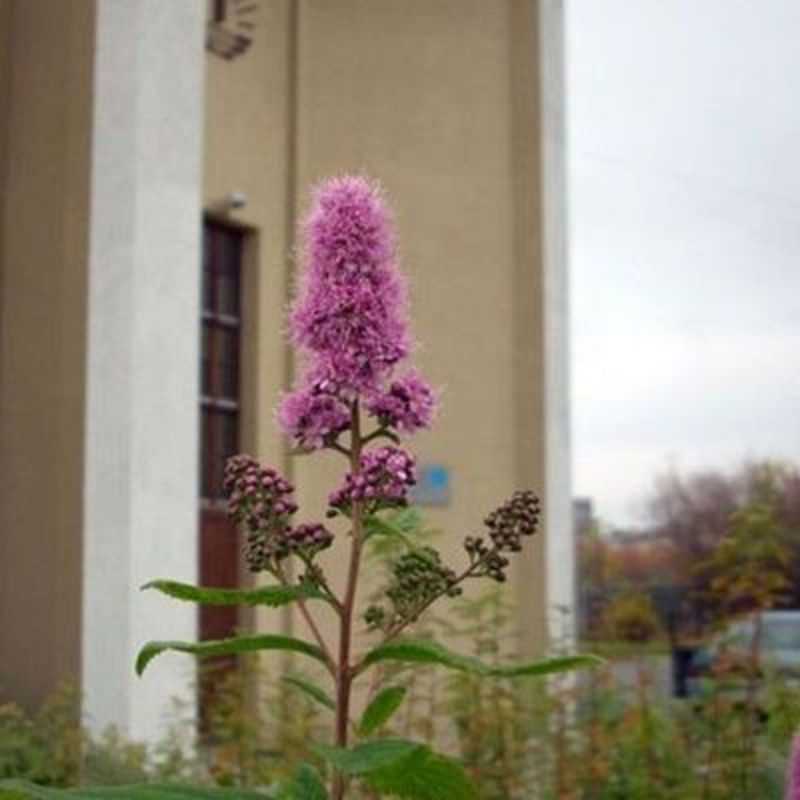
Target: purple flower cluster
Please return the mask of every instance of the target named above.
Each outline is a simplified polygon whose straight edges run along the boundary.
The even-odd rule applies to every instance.
[[[293,554],[311,559],[317,552],[330,546],[334,535],[321,524],[302,524],[290,528],[289,519],[298,509],[293,497],[294,487],[275,470],[261,465],[252,457],[238,454],[227,461],[223,486],[229,495],[228,513],[246,535],[245,557],[251,571],[256,572],[265,570],[276,572],[280,561]]]
[[[397,266],[393,228],[390,215],[379,188],[364,178],[347,176],[326,181],[316,190],[310,211],[304,223],[303,271],[298,292],[290,313],[291,340],[305,355],[304,371],[295,389],[284,396],[277,417],[282,430],[302,449],[315,449],[333,444],[340,433],[349,428],[352,402],[363,397],[368,411],[386,424],[409,433],[430,424],[436,399],[429,387],[415,372],[391,383],[393,369],[410,354],[411,345],[406,316],[407,299],[405,282]]]
[[[430,427],[436,408],[436,397],[429,384],[413,370],[400,378],[392,381],[387,390],[372,393],[366,403],[366,408],[369,413],[377,418],[382,426],[394,428],[408,434]]]
[[[397,447],[389,446],[366,451],[361,456],[360,470],[355,473],[347,473],[343,486],[331,493],[328,503],[335,509],[348,510],[354,501],[365,501],[371,505],[373,510],[379,508],[406,505],[408,491],[416,482],[416,467],[414,459],[409,453]]]
[[[350,422],[350,413],[347,407],[331,389],[328,382],[316,382],[287,394],[278,410],[278,421],[281,427],[292,439],[296,446],[304,450],[312,450],[321,448],[335,442],[339,434],[348,429]]]

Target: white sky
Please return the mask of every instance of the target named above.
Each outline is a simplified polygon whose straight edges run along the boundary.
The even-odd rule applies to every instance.
[[[732,468],[746,457],[780,457],[800,461],[800,0],[566,0],[572,329],[574,493],[593,497],[599,518],[616,525],[641,522],[645,499],[656,475],[673,466],[684,472],[700,467]]]

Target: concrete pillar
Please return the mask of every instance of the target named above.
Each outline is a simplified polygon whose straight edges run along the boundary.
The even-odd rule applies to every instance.
[[[195,667],[191,659],[164,655],[141,680],[134,675],[133,662],[138,649],[147,638],[195,639],[196,608],[138,590],[145,581],[159,576],[194,581],[197,570],[198,348],[201,218],[205,3],[192,0],[99,0],[97,7],[89,250],[85,449],[82,639],[82,681],[89,721],[98,730],[113,722],[135,739],[155,738],[171,698],[191,696]]]
[[[546,543],[547,599],[550,616],[551,639],[568,646],[574,641],[577,600],[575,584],[576,556],[572,514],[569,361],[569,297],[567,229],[565,90],[564,69],[564,0],[539,0],[539,43],[541,78],[541,168],[543,192],[542,225],[542,260],[544,296],[546,483],[545,504],[548,522]]]

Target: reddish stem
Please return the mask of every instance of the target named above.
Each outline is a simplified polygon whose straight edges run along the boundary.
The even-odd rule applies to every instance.
[[[351,548],[346,590],[342,605],[340,631],[339,656],[337,672],[336,711],[336,746],[346,748],[348,741],[348,728],[351,694],[354,671],[351,666],[350,659],[352,640],[352,626],[363,541],[363,509],[360,501],[353,501],[351,511]],[[351,436],[350,459],[351,473],[355,476],[360,470],[360,461],[363,442],[361,437],[359,405],[355,401],[351,411]],[[335,774],[333,789],[333,800],[343,800],[346,787],[345,777],[340,773]]]

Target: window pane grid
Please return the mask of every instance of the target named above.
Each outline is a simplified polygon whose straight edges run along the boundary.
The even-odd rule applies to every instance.
[[[201,321],[202,326],[200,375],[201,395],[201,449],[200,498],[213,501],[221,499],[225,460],[239,451],[238,424],[240,368],[239,364],[241,320],[240,315],[240,287],[241,233],[208,221],[204,227],[203,280]]]

